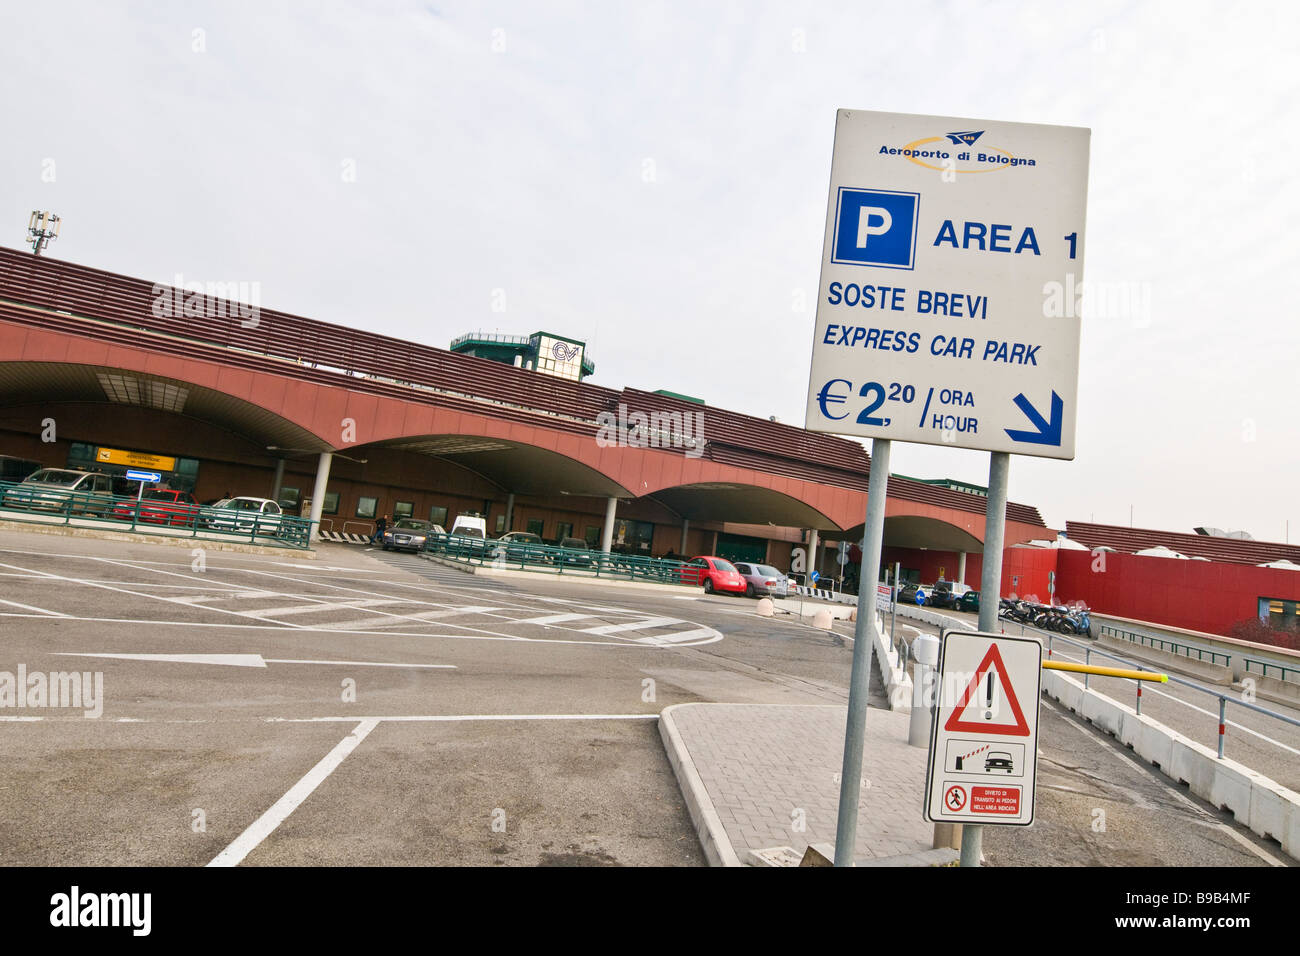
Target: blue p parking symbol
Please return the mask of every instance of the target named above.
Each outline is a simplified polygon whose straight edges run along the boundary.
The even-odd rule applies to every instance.
[[[920,194],[913,193],[841,187],[839,191],[832,262],[909,270],[914,268],[915,240]]]

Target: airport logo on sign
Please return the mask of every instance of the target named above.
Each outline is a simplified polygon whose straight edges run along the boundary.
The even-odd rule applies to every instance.
[[[915,246],[920,195],[916,193],[841,187],[839,192],[831,261],[835,263],[912,270],[915,263]]]

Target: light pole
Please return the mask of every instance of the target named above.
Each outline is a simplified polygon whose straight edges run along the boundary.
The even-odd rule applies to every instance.
[[[39,256],[42,249],[46,247],[50,240],[58,237],[61,220],[59,216],[49,212],[33,211],[29,219],[28,240],[32,246],[33,254]]]

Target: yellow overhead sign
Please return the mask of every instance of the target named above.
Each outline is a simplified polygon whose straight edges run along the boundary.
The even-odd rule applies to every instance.
[[[165,471],[174,471],[176,461],[174,457],[155,455],[101,447],[97,451],[97,462],[120,465],[136,468]]]

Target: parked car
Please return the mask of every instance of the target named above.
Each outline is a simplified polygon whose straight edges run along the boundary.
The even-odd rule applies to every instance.
[[[43,468],[32,474],[17,485],[4,492],[3,507],[61,512],[67,511],[73,514],[103,515],[112,508],[112,477],[106,474],[70,469]]]
[[[699,556],[691,559],[689,565],[683,569],[683,582],[702,585],[706,593],[722,592],[742,594],[746,592],[748,582],[728,560],[714,556]]]
[[[433,533],[431,523],[422,519],[402,518],[386,529],[382,539],[383,550],[414,551],[422,550],[429,535]]]
[[[899,603],[921,604],[927,600],[928,596],[919,584],[915,583],[907,583],[899,590],[897,599]],[[918,594],[922,596],[918,602]]]
[[[592,564],[591,549],[585,539],[572,537],[564,537],[557,542],[556,547],[565,549],[566,553],[562,554],[551,553],[552,563],[588,567]]]
[[[214,530],[254,533],[275,536],[280,533],[282,509],[278,503],[269,499],[242,496],[220,500],[199,520],[202,525]]]
[[[145,489],[138,502],[120,501],[112,509],[112,517],[121,520],[138,520],[144,522],[174,526],[191,526],[199,512],[199,507],[192,494],[175,489]]]
[[[497,543],[493,549],[493,555],[503,554],[506,559],[512,561],[543,560],[549,553],[540,536],[534,533],[523,531],[507,532],[497,539]]]
[[[970,590],[961,596],[958,601],[957,610],[974,613],[978,613],[980,604],[980,591]]]
[[[789,592],[788,578],[776,569],[766,565],[737,562],[735,565],[736,569],[746,581],[746,595],[750,597],[770,596],[785,598]]]
[[[927,589],[927,603],[934,608],[949,609],[955,608],[959,599],[951,582],[945,581],[939,581],[934,584],[932,588]]]

